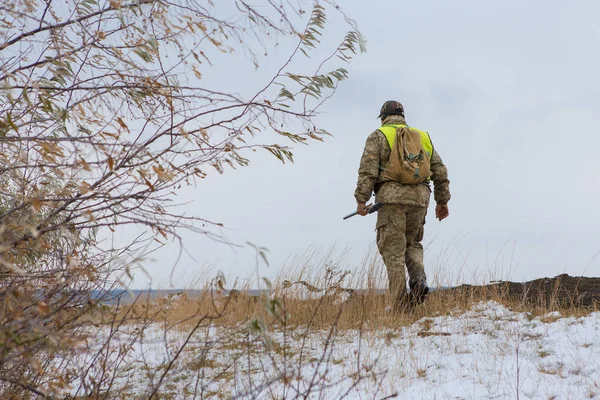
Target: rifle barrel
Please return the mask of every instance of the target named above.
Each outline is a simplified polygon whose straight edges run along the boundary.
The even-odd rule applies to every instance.
[[[358,214],[356,211],[352,213],[347,215],[344,217],[342,218],[345,220],[354,216]]]
[[[376,203],[371,206],[370,206],[368,210],[368,214],[370,214],[379,210],[383,204],[384,203]],[[354,216],[358,214],[358,212],[356,211],[350,214],[349,214],[343,218],[345,220]]]

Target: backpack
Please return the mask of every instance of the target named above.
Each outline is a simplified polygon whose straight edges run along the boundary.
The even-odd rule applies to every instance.
[[[396,127],[395,139],[391,144],[391,150],[390,157],[383,174],[384,178],[406,184],[417,184],[425,182],[431,176],[430,161],[430,155],[424,149],[421,139],[421,133],[415,129],[411,129],[409,126],[403,125]]]

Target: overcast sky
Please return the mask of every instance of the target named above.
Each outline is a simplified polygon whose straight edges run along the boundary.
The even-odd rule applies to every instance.
[[[351,76],[323,109],[317,123],[335,135],[324,142],[295,148],[295,164],[285,166],[268,154],[254,154],[250,167],[213,175],[180,196],[189,201],[188,211],[225,224],[227,238],[244,246],[246,240],[269,249],[270,268],[261,268],[261,274],[273,278],[291,255],[303,253],[311,246],[347,248],[343,266],[355,271],[366,251],[375,245],[375,215],[342,221],[342,217],[355,209],[354,192],[359,161],[366,137],[380,125],[376,117],[383,101],[394,99],[404,103],[408,123],[430,132],[435,147],[448,167],[451,184],[450,217],[441,223],[434,219],[433,198],[426,226],[426,269],[431,279],[451,277],[466,282],[495,278],[525,280],[560,274],[600,276],[600,199],[600,175],[596,151],[600,146],[600,45],[600,1],[468,1],[373,2],[343,1],[344,10],[355,19],[368,42],[367,51],[347,66]],[[222,270],[230,279],[254,275],[255,255],[250,247],[235,248],[214,242],[202,236],[185,233],[185,251],[171,279],[170,272],[180,247],[172,243],[155,254],[144,264],[152,282],[143,274],[137,274],[134,287],[186,287],[194,278],[207,278]],[[261,73],[250,70],[242,79],[249,82]],[[330,28],[338,35],[341,23]]]

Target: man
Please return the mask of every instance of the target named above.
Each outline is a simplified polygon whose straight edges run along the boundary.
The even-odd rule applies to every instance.
[[[436,205],[436,217],[441,221],[449,215],[448,204],[450,199],[449,184],[446,168],[437,152],[433,147],[428,133],[407,125],[402,104],[396,101],[387,101],[382,106],[379,117],[383,126],[374,132],[367,138],[358,173],[358,180],[355,195],[357,203],[357,213],[363,216],[367,214],[369,208],[366,204],[374,191],[376,195],[376,201],[384,205],[378,211],[376,228],[377,232],[377,245],[386,267],[388,276],[390,295],[396,310],[402,310],[409,306],[423,302],[429,290],[424,269],[422,238],[423,240],[425,219],[431,191],[429,181],[433,181]],[[423,177],[424,182],[407,184],[390,178],[386,170],[389,166],[390,156],[398,129],[407,127],[410,133],[421,139],[422,154],[429,158],[429,165],[430,177]],[[406,292],[405,263],[409,278],[410,295]]]

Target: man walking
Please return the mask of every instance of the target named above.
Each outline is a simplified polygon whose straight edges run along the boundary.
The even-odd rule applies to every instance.
[[[387,270],[391,298],[396,310],[402,310],[409,306],[423,302],[429,290],[424,269],[422,240],[424,233],[424,225],[431,192],[429,184],[433,180],[436,208],[436,217],[441,221],[449,215],[448,204],[450,199],[449,182],[446,168],[437,152],[434,148],[428,133],[407,125],[402,104],[396,101],[387,101],[382,106],[379,117],[382,123],[382,127],[370,134],[367,138],[358,173],[358,180],[355,195],[357,203],[357,213],[364,216],[368,211],[367,202],[375,191],[376,201],[383,204],[378,213],[376,228],[377,232],[377,245]],[[407,294],[405,268],[405,264],[409,277],[410,294]]]

